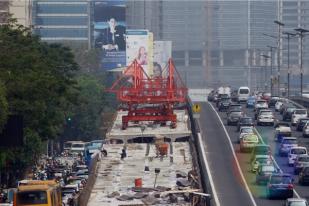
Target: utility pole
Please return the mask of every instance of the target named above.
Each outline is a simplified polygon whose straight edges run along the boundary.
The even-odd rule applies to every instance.
[[[303,43],[304,33],[309,32],[309,30],[308,30],[301,28],[296,28],[298,29],[293,29],[298,32],[297,35],[299,35],[300,41],[300,85],[301,83],[300,88],[300,94],[302,99],[303,89]]]
[[[288,32],[283,32],[283,34],[287,35],[288,45],[288,60],[287,58],[288,64],[288,69],[287,84],[288,84],[287,87],[287,95],[289,99],[290,95],[290,42],[291,36],[295,36],[296,34]]]
[[[277,48],[276,47],[267,45],[267,47],[271,48],[270,49],[270,53],[271,65],[270,71],[271,69],[270,84],[270,93],[273,94],[273,50]]]

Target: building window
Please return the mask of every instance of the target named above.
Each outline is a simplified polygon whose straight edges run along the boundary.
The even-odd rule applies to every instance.
[[[87,5],[83,5],[65,4],[37,4],[37,13],[54,14],[74,14],[83,13],[87,13]]]
[[[36,34],[42,37],[56,38],[63,37],[67,37],[65,38],[72,37],[80,38],[82,37],[87,38],[88,36],[88,30],[86,29],[54,29],[43,28],[36,30]]]
[[[87,25],[88,23],[88,18],[86,17],[37,17],[36,20],[36,24],[39,25]]]

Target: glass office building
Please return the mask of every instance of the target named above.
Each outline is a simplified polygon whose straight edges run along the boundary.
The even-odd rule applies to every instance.
[[[91,47],[91,29],[90,18],[91,16],[90,1],[84,0],[34,0],[32,4],[32,20],[34,27],[34,33],[41,36],[41,40],[49,42],[61,42],[65,41],[68,42],[85,44]]]

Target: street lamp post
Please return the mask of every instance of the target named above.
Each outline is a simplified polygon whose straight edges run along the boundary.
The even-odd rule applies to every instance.
[[[301,83],[300,88],[300,94],[302,98],[303,90],[303,43],[304,33],[305,33],[309,32],[309,30],[308,30],[301,28],[296,28],[298,29],[293,29],[298,32],[297,35],[299,35],[300,39],[300,85]]]
[[[271,70],[270,85],[270,93],[273,94],[273,57],[272,59],[273,55],[273,50],[277,48],[276,47],[267,45],[267,47],[271,48],[270,49],[270,53],[271,65],[270,71]]]
[[[274,23],[278,25],[278,47],[277,51],[278,53],[277,57],[278,75],[278,96],[280,96],[280,60],[281,44],[281,27],[285,25],[281,22],[277,20],[275,20]]]
[[[265,84],[264,85],[265,89],[265,93],[267,89],[267,59],[272,58],[269,56],[264,54],[260,56],[264,57],[265,66],[264,70],[265,68],[265,74],[264,72],[265,78],[264,76]]]
[[[283,32],[283,34],[287,35],[288,45],[288,57],[287,61],[288,67],[287,84],[287,95],[289,99],[290,96],[290,40],[291,36],[295,36],[296,34],[288,32]]]

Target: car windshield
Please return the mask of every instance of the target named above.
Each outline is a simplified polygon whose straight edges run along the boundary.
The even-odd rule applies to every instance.
[[[274,172],[275,170],[274,166],[270,165],[268,166],[263,166],[261,170],[264,172]]]
[[[291,149],[291,154],[295,154],[298,155],[302,154],[306,154],[306,150],[304,149],[298,148],[296,149]]]
[[[291,182],[291,177],[287,176],[272,176],[270,182],[272,184],[290,184]]]
[[[303,162],[309,162],[309,156],[305,157],[299,157],[298,161]]]
[[[252,119],[253,118],[243,118],[239,121],[241,121],[241,123],[247,123],[245,124],[249,123],[249,124],[253,122]]]
[[[287,108],[287,112],[292,112],[297,108]]]
[[[269,150],[268,146],[258,146],[256,147],[255,148],[255,153],[258,154],[266,154]]]
[[[295,114],[301,114],[299,115],[305,114],[303,115],[307,114],[307,110],[295,110]]]
[[[295,139],[283,139],[282,142],[284,144],[297,144],[297,140]]]
[[[18,204],[23,205],[30,205],[43,204],[47,204],[47,195],[46,191],[26,191],[24,192],[18,192],[17,196],[17,200]]]
[[[304,201],[291,201],[293,202],[289,202],[288,206],[308,206],[308,204]]]

